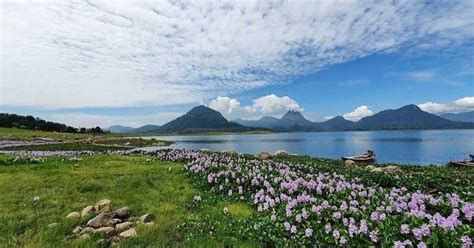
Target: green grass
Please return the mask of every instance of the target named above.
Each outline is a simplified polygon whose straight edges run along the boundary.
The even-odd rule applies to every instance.
[[[239,244],[239,246],[254,247],[259,245],[232,231],[230,224],[240,223],[253,214],[253,210],[245,204],[215,197],[212,193],[198,193],[198,185],[193,185],[182,169],[182,164],[158,161],[146,162],[147,156],[84,156],[82,162],[63,161],[58,157],[45,157],[45,162],[38,164],[19,164],[12,166],[0,166],[0,247],[95,247],[98,237],[83,241],[67,239],[72,229],[85,220],[74,221],[64,218],[68,213],[74,211],[81,211],[84,206],[91,205],[103,198],[112,199],[112,208],[128,206],[136,217],[146,213],[154,213],[157,217],[155,225],[148,227],[138,227],[138,237],[119,242],[120,247],[138,246],[143,247],[173,247],[180,246],[194,247],[198,246],[215,247]],[[182,222],[199,223],[198,228],[177,228]],[[203,197],[202,203],[195,207],[192,199],[197,193]],[[47,225],[54,222],[60,223],[58,227],[50,229]],[[222,210],[226,206],[229,210],[229,215],[225,215]],[[36,202],[32,200],[34,196],[40,196],[40,200]],[[216,230],[210,234],[207,229]]]
[[[12,139],[10,138],[19,139],[23,139],[28,140],[36,138],[51,138],[59,140],[75,140],[89,138],[94,137],[100,135],[88,134],[62,133],[58,132],[53,132],[41,131],[31,130],[12,128],[6,128],[0,127],[0,139]]]
[[[63,144],[48,144],[42,145],[24,146],[6,147],[0,148],[0,150],[17,151],[23,150],[24,151],[97,151],[120,150],[126,150],[131,149],[131,147],[127,147],[111,145],[106,145],[87,143],[65,143]]]

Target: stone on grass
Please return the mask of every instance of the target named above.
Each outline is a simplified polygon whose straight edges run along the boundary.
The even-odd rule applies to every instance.
[[[81,213],[81,217],[85,217],[87,215],[96,211],[96,208],[95,207],[90,205],[90,206],[85,207],[82,211]]]
[[[385,173],[386,172],[393,173],[402,173],[402,169],[400,167],[396,166],[388,166],[384,168]]]
[[[112,227],[102,227],[97,229],[96,230],[95,228],[94,233],[104,234],[108,236],[109,236],[116,230]]]
[[[271,154],[267,152],[262,152],[257,155],[258,158],[263,160],[267,160],[271,158]]]
[[[87,226],[95,228],[99,228],[107,225],[108,222],[112,220],[115,216],[115,213],[111,212],[109,213],[102,213],[98,215],[92,219],[87,222]]]
[[[352,160],[345,160],[344,163],[345,166],[348,167],[357,167],[356,162]]]
[[[133,222],[126,222],[118,224],[115,227],[115,231],[118,233],[120,233],[126,230],[127,230],[133,226]]]
[[[40,197],[38,196],[34,196],[33,199],[34,203],[35,202],[40,200]]]
[[[90,234],[86,233],[87,234],[83,234],[78,238],[81,239],[89,239],[90,238]]]
[[[107,199],[101,199],[103,200],[99,200],[96,204],[97,205],[99,210],[105,207],[110,205],[111,204],[111,200]]]
[[[372,170],[376,168],[376,167],[372,165],[369,165],[365,167],[367,170]]]
[[[127,230],[120,233],[119,236],[125,238],[136,236],[137,234],[136,230],[133,228],[131,228]]]
[[[382,168],[379,167],[372,169],[371,172],[375,172],[380,173],[384,172],[384,169]]]
[[[118,224],[123,222],[123,220],[118,218],[115,218],[111,220],[106,223],[106,226],[114,226]]]
[[[48,224],[47,227],[50,228],[54,228],[58,226],[60,224],[56,223],[50,223],[52,224]]]
[[[127,218],[131,216],[132,212],[128,207],[125,207],[118,209],[113,212],[115,212],[117,217],[123,219]]]
[[[143,223],[153,222],[156,218],[157,217],[153,214],[146,214],[140,217],[140,221]]]
[[[82,229],[79,233],[80,235],[92,233],[96,230],[95,229],[90,227],[87,227],[83,229],[81,228]],[[74,230],[73,231],[74,233]]]
[[[82,229],[83,231],[82,227],[78,226],[77,227],[73,229],[72,233],[75,234],[81,233]]]
[[[80,218],[80,214],[77,212],[73,212],[69,213],[66,217],[72,219],[78,219]]]

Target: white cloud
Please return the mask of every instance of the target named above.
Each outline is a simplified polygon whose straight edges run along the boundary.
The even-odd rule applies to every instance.
[[[413,72],[409,72],[405,73],[405,76],[411,79],[418,81],[425,81],[433,79],[435,77],[435,73],[431,71],[411,71]]]
[[[196,103],[216,96],[239,92],[284,82],[291,76],[312,73],[329,66],[381,52],[392,52],[404,47],[439,47],[467,41],[474,37],[474,2],[468,0],[449,3],[441,2],[406,1],[372,4],[356,1],[293,1],[289,2],[255,1],[193,1],[189,2],[147,1],[88,1],[2,2],[1,13],[0,105],[29,106],[60,108],[138,106]]]
[[[343,117],[347,120],[353,121],[357,121],[365,117],[373,115],[373,111],[369,109],[369,107],[365,105],[364,105],[357,107],[354,111],[344,114]]]
[[[418,105],[421,109],[427,112],[435,114],[452,113],[465,112],[474,110],[474,97],[470,96],[471,97],[464,97],[455,101],[451,103],[444,103],[426,102]]]
[[[303,108],[294,100],[287,96],[280,97],[274,94],[270,94],[253,100],[252,105],[246,106],[241,106],[241,103],[237,99],[226,97],[222,97],[220,96],[210,101],[209,106],[211,108],[222,113],[226,117],[229,119],[241,118],[248,119],[253,119],[258,118],[264,116],[274,116],[279,117],[288,111],[292,110],[295,111],[303,111]]]

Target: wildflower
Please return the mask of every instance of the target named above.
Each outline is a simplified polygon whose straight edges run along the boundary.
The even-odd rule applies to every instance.
[[[229,208],[225,207],[223,209],[224,214],[227,214],[228,213],[228,209]]]
[[[334,230],[333,233],[333,237],[337,239],[340,237],[340,232],[338,230]]]
[[[292,225],[290,231],[292,234],[296,233],[297,229],[296,226]]]
[[[307,236],[308,238],[312,236],[313,232],[314,231],[310,228],[307,228],[305,231],[306,238]]]
[[[417,248],[427,248],[427,245],[422,241],[421,241],[417,244]]]
[[[467,236],[462,236],[461,238],[462,244],[463,242],[462,247],[465,248],[470,248],[472,245],[473,244],[471,238]]]
[[[377,243],[378,241],[378,239],[377,232],[374,230],[370,232],[369,235],[370,238],[372,242]]]
[[[291,225],[289,222],[284,222],[284,224],[283,224],[285,228],[285,230],[290,231]]]
[[[325,226],[325,231],[326,233],[330,233],[331,231],[331,224],[329,223],[328,222]]]
[[[193,199],[193,201],[198,202],[202,201],[201,200],[201,196],[199,195],[195,195]]]
[[[409,225],[405,224],[402,224],[400,228],[402,234],[409,234],[410,232],[410,230]]]

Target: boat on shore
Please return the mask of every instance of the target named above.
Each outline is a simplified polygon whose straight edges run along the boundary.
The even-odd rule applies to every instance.
[[[374,152],[372,150],[368,150],[367,153],[361,154],[363,155],[351,156],[342,156],[341,158],[343,161],[350,160],[357,162],[372,162],[374,161],[376,156]]]
[[[469,168],[474,168],[474,155],[472,154],[468,155],[470,156],[471,160],[467,160],[453,161],[449,161],[448,166],[448,167],[459,168],[466,168],[471,167]]]

